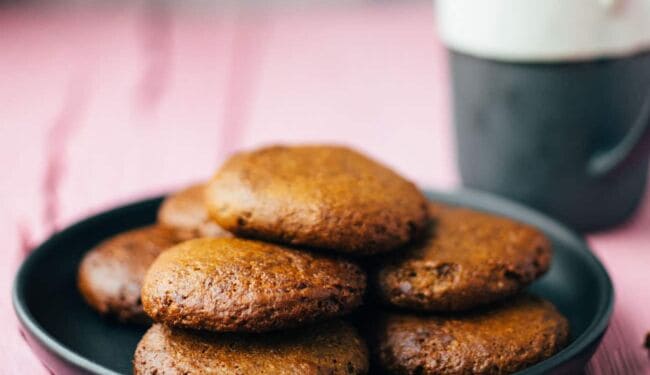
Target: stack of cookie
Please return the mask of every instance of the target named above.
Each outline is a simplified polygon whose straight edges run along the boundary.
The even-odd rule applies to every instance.
[[[551,258],[551,245],[544,235],[530,226],[505,218],[462,208],[430,203],[429,208],[432,221],[427,234],[415,244],[378,262],[373,277],[377,297],[387,305],[400,310],[387,311],[370,326],[369,333],[380,368],[390,373],[407,374],[503,374],[518,371],[551,356],[564,347],[568,341],[569,328],[567,321],[550,302],[522,293],[524,288],[547,271]]]
[[[154,322],[135,350],[134,371],[139,374],[326,374],[361,374],[369,372],[369,356],[365,341],[345,316],[369,300],[381,300],[381,308],[365,308],[360,316],[377,364],[377,370],[403,374],[509,373],[553,355],[568,341],[567,321],[547,302],[518,293],[549,268],[551,249],[544,235],[525,225],[483,213],[429,202],[413,184],[388,168],[348,148],[329,146],[267,147],[232,156],[206,185],[195,186],[166,199],[159,212],[157,225],[117,235],[89,252],[79,268],[79,288],[89,304],[102,313],[130,322]]]

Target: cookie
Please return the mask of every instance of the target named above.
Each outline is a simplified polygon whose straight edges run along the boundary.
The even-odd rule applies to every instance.
[[[365,344],[353,327],[341,321],[331,321],[297,330],[254,335],[238,334],[220,334],[171,328],[158,324],[153,325],[144,336],[137,347],[133,364],[135,374],[261,374],[286,375],[293,374],[366,374],[368,370],[368,354]]]
[[[561,350],[569,341],[569,326],[567,320],[555,308],[551,303],[531,296],[523,296],[487,309],[453,315],[432,316],[389,314],[377,326],[376,353],[381,366],[391,374],[438,374],[442,375],[461,374],[475,374],[479,375],[512,373],[528,367],[549,357]]]
[[[78,269],[78,288],[88,304],[103,315],[113,316],[124,322],[144,323],[150,320],[143,310],[140,297],[142,282],[148,268],[162,251],[180,242],[174,231],[157,226],[149,226],[119,234],[101,243],[89,251],[84,257]]]
[[[180,237],[187,239],[202,237],[214,237],[229,236],[230,234],[208,217],[208,213],[204,203],[204,196],[205,184],[195,184],[165,198],[158,212],[158,222],[159,224],[177,231]]]
[[[296,326],[330,317],[346,314],[361,304],[366,284],[365,274],[353,263],[267,243],[234,238],[201,238],[182,243],[161,254],[148,271],[143,285],[142,298],[145,311],[156,321],[175,326],[225,332],[260,332]]]
[[[414,239],[427,224],[426,199],[414,185],[390,169],[348,148],[335,146],[301,146],[289,147],[275,146],[237,154],[228,160],[208,184],[206,191],[206,201],[210,215],[224,228],[240,236],[287,244],[319,248],[360,255],[386,252],[400,247]]]
[[[379,297],[392,305],[426,311],[455,311],[468,309],[498,300],[516,294],[548,270],[552,253],[550,242],[542,233],[530,226],[502,217],[467,209],[432,203],[429,208],[433,223],[425,239],[394,257],[381,260],[373,279]]]

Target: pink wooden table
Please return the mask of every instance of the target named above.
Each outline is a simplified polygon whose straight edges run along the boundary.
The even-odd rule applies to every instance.
[[[0,160],[2,167],[0,183],[0,331],[0,372],[10,374],[45,373],[42,367],[19,336],[10,302],[10,287],[15,270],[30,248],[54,231],[78,219],[114,205],[172,189],[210,175],[225,155],[239,148],[274,142],[313,141],[336,141],[354,145],[393,166],[422,185],[443,189],[458,185],[450,127],[447,71],[444,52],[436,36],[430,2],[408,2],[399,4],[357,5],[340,8],[311,8],[233,15],[187,11],[179,13],[160,7],[134,6],[123,8],[48,10],[0,8]],[[644,332],[650,329],[650,202],[646,201],[636,218],[621,228],[588,237],[590,242],[611,273],[617,292],[615,314],[606,339],[587,369],[589,374],[650,374],[650,360],[641,345]]]

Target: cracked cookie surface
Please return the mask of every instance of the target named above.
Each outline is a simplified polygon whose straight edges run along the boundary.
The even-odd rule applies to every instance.
[[[262,242],[233,238],[202,238],[184,242],[168,250],[157,259],[147,273],[142,292],[142,299],[145,311],[156,321],[175,326],[224,332],[261,332],[297,326],[328,318],[346,314],[361,304],[366,285],[366,274],[355,264],[345,260]]]

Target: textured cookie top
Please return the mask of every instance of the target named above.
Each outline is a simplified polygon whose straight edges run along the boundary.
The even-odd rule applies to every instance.
[[[432,203],[429,208],[433,223],[426,238],[409,249],[383,261],[375,277],[380,295],[386,301],[397,306],[436,311],[461,310],[497,300],[516,293],[547,271],[551,258],[551,244],[543,234],[530,226],[506,218],[467,209]]]
[[[142,284],[146,271],[160,253],[164,250],[180,242],[175,233],[168,229],[157,226],[149,226],[119,234],[101,243],[89,251],[82,260],[78,272],[78,287],[86,301],[94,308],[103,314],[113,315],[122,320],[140,322],[147,321],[148,317],[143,311],[140,299],[140,293]]]
[[[391,314],[384,318],[378,326],[378,340],[376,341],[380,363],[393,374],[505,374],[514,372],[530,366],[553,355],[567,344],[569,337],[569,326],[567,320],[555,308],[551,303],[531,296],[522,296],[506,302],[498,306],[469,313],[438,316],[424,316]]]
[[[134,362],[135,374],[211,374],[215,375],[258,374],[288,375],[299,374],[365,374],[368,370],[368,356],[365,344],[361,339],[355,329],[348,324],[340,321],[332,321],[296,330],[254,335],[230,334],[215,334],[170,328],[157,324],[151,327],[137,347]]]
[[[179,236],[188,239],[199,237],[215,237],[226,236],[231,235],[209,218],[207,209],[204,203],[204,198],[205,184],[195,184],[165,198],[158,212],[158,222],[162,225],[173,229],[179,232]]]
[[[209,183],[206,192],[206,201],[211,216],[224,228],[242,236],[263,239],[282,243],[329,249],[337,251],[358,254],[371,254],[392,250],[409,242],[425,227],[427,220],[426,199],[414,185],[386,167],[348,148],[331,146],[308,146],[286,147],[275,146],[234,155],[226,162]]]
[[[359,267],[350,262],[261,242],[232,238],[203,238],[185,242],[164,253],[157,259],[148,272],[143,286],[142,299],[145,310],[154,320],[177,326],[218,331],[259,332],[300,325],[304,323],[347,313],[361,303],[366,283],[365,275]]]

